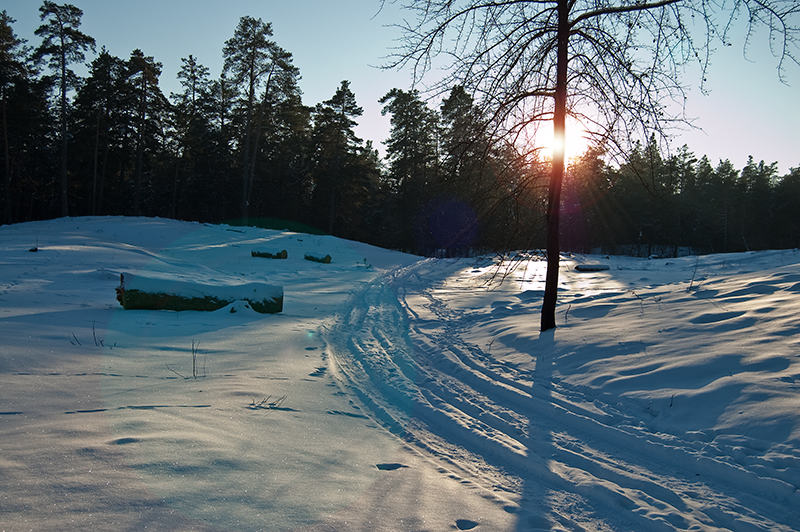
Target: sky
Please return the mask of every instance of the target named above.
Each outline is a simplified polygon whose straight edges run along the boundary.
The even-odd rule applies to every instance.
[[[401,35],[392,25],[411,15],[388,1],[382,8],[380,0],[294,0],[290,2],[273,0],[136,0],[72,0],[84,13],[81,29],[113,54],[126,59],[136,47],[163,64],[161,87],[165,95],[178,90],[177,74],[181,58],[192,54],[216,76],[221,72],[223,44],[232,36],[240,16],[252,16],[272,23],[275,42],[294,55],[294,63],[300,70],[304,104],[313,105],[331,97],[342,80],[348,80],[359,104],[364,110],[356,132],[361,138],[372,141],[382,154],[389,131],[389,117],[382,115],[378,100],[392,88],[409,89],[411,85],[411,73],[380,68]],[[781,174],[800,164],[800,66],[788,69],[785,84],[778,80],[775,59],[770,56],[763,36],[757,35],[745,58],[741,38],[734,41],[734,46],[719,50],[714,57],[707,83],[708,95],[695,90],[690,93],[686,111],[697,129],[688,128],[673,141],[675,148],[685,144],[697,155],[708,155],[713,165],[721,159],[730,159],[738,169],[745,165],[750,154],[758,161],[777,162]],[[16,22],[13,27],[18,36],[35,46],[40,40],[32,33],[40,23],[37,0],[4,0],[3,7]],[[696,87],[700,80],[688,72],[683,81]]]

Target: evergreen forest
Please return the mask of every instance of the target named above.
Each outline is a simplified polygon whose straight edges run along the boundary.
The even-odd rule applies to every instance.
[[[41,6],[42,25],[35,32],[42,42],[28,43],[16,36],[13,18],[0,11],[0,70],[1,138],[0,224],[67,216],[104,215],[155,216],[216,223],[245,224],[325,233],[425,255],[451,255],[543,247],[548,162],[509,142],[499,142],[490,135],[489,121],[463,87],[455,86],[436,106],[414,90],[392,89],[379,101],[392,126],[383,158],[370,140],[359,139],[354,130],[362,110],[346,79],[327,100],[308,106],[298,86],[300,73],[290,53],[273,40],[271,24],[245,15],[223,47],[224,69],[217,78],[191,55],[181,59],[180,92],[167,95],[160,90],[161,63],[138,48],[119,58],[80,30],[81,10],[73,6],[46,1]],[[590,150],[579,160],[571,161],[564,186],[561,229],[563,250],[652,255],[800,247],[800,165],[781,176],[776,164],[750,158],[744,169],[694,154],[687,146],[665,156],[653,137],[634,147],[621,164],[608,164],[602,150]],[[85,77],[73,70],[87,64]]]

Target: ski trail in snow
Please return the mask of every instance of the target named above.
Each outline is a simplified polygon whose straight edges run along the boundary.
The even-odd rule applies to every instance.
[[[519,529],[559,527],[601,529],[684,529],[791,530],[791,525],[783,521],[787,504],[796,507],[800,499],[794,487],[779,479],[762,477],[719,455],[708,442],[685,440],[677,435],[653,433],[623,407],[589,395],[586,389],[568,385],[553,376],[553,361],[546,350],[531,354],[537,361],[532,371],[493,358],[491,354],[463,337],[479,316],[453,309],[437,292],[444,270],[430,258],[385,274],[354,295],[346,312],[323,333],[331,353],[331,375],[358,397],[371,415],[392,433],[442,461],[450,473],[489,491],[497,502],[519,513]],[[555,341],[543,334],[539,345],[545,348]]]

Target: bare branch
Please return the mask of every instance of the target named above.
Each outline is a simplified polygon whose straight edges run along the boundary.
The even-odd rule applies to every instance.
[[[570,24],[571,28],[576,26],[585,20],[600,17],[606,15],[626,13],[640,11],[645,11],[681,2],[683,0],[663,0],[658,2],[648,3],[637,2],[634,4],[618,6],[610,6],[583,13],[574,19]]]

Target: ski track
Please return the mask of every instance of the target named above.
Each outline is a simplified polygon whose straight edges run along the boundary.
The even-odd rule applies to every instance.
[[[800,501],[794,486],[780,479],[759,476],[734,461],[711,442],[648,431],[640,421],[592,391],[565,383],[552,375],[552,361],[539,356],[532,371],[496,359],[462,337],[475,319],[470,312],[453,310],[437,294],[425,272],[429,259],[384,274],[353,296],[349,310],[323,331],[330,357],[331,374],[360,400],[368,413],[392,433],[428,453],[444,466],[439,470],[485,491],[487,496],[518,515],[519,530],[535,528],[671,530],[678,529],[790,530],[789,517]],[[420,303],[435,319],[423,319],[415,309]],[[621,293],[613,293],[614,297],[636,299]]]

